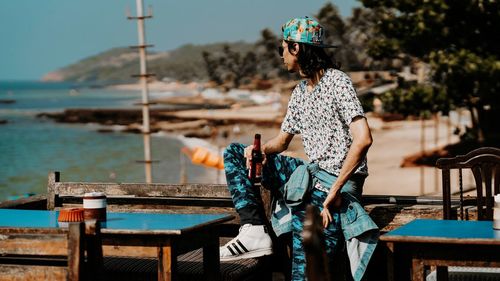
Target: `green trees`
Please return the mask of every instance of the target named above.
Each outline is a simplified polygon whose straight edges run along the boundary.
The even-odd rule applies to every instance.
[[[281,38],[273,33],[271,30],[267,28],[261,31],[261,37],[256,43],[256,52],[258,56],[258,74],[262,79],[266,79],[274,77],[278,77],[289,78],[289,74],[283,66],[283,62],[279,55],[277,51],[278,46],[280,46],[281,42]]]
[[[327,36],[329,44],[339,45],[339,48],[330,50],[330,55],[340,62],[342,69],[346,71],[372,69],[385,69],[390,64],[390,60],[383,59],[376,61],[368,54],[366,46],[369,40],[373,37],[376,19],[377,14],[368,9],[360,8],[355,9],[352,16],[346,19],[342,18],[336,6],[328,2],[318,13],[315,17],[325,26],[326,30],[330,32]],[[290,78],[290,74],[284,69],[282,61],[277,52],[277,48],[281,41],[280,34],[276,35],[269,29],[264,29],[261,33],[261,37],[254,46],[254,55],[255,61],[238,59],[231,59],[238,55],[227,51],[221,52],[204,53],[203,55],[207,72],[211,80],[220,84],[227,78],[240,77],[233,72],[229,69],[248,68],[248,70],[240,73],[243,75],[254,75],[259,78],[263,79],[274,78]],[[233,67],[226,65],[232,61]],[[247,56],[249,53],[245,55],[241,52],[240,56]],[[251,65],[246,66],[242,65],[248,63]],[[227,76],[228,73],[234,73],[230,76]]]
[[[255,53],[253,51],[249,51],[244,54],[240,52],[232,50],[229,45],[224,45],[222,52],[216,53],[215,54],[204,51],[202,55],[205,62],[205,66],[210,79],[220,85],[226,81],[232,82],[234,88],[238,88],[244,78],[252,78],[256,73],[257,62]]]
[[[205,68],[210,80],[221,86],[225,82],[231,83],[233,87],[238,87],[246,80],[250,80],[254,78],[266,79],[280,77],[288,77],[288,72],[282,66],[282,62],[277,52],[277,48],[280,42],[279,38],[269,29],[264,29],[261,33],[261,38],[252,46],[252,50],[234,50],[228,45],[223,46],[222,50],[212,52],[204,51],[202,55],[205,63]]]
[[[358,8],[353,9],[351,17],[344,19],[340,14],[335,5],[328,3],[323,6],[315,17],[322,23],[327,31],[327,44],[338,45],[338,48],[332,50],[331,53],[342,66],[342,70],[350,71],[387,69],[391,67],[392,60],[389,58],[379,58],[379,60],[374,60],[368,52],[367,44],[376,36],[376,23],[378,20],[378,14],[374,9]]]
[[[408,84],[385,96],[384,100],[391,110],[406,114],[413,114],[442,111],[446,114],[451,108],[466,107],[472,112],[473,134],[480,142],[493,143],[499,139],[500,131],[494,124],[500,117],[500,49],[496,43],[500,21],[500,11],[498,1],[490,0],[419,0],[415,1],[401,0],[361,0],[365,7],[373,9],[378,13],[377,37],[370,41],[370,54],[377,58],[394,58],[418,60],[429,64],[431,69],[430,80],[417,84]]]

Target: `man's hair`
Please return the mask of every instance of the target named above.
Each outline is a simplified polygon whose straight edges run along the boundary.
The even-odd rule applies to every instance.
[[[299,50],[297,57],[298,63],[303,74],[307,77],[312,77],[317,71],[321,70],[325,70],[328,68],[333,68],[337,69],[340,68],[339,64],[335,61],[325,52],[325,48],[320,47],[302,43],[287,41],[288,49],[291,53],[293,46],[293,44],[296,43],[300,45]]]

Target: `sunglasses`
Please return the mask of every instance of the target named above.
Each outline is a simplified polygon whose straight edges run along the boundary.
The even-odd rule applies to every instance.
[[[278,53],[280,57],[283,57],[284,48],[281,46],[279,46],[277,50],[278,50]]]

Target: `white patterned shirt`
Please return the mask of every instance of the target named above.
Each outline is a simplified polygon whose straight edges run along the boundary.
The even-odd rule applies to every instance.
[[[319,163],[320,168],[338,176],[352,142],[352,136],[349,129],[349,125],[356,116],[364,116],[364,112],[351,80],[347,74],[337,69],[328,69],[315,87],[311,92],[307,92],[307,80],[301,81],[293,90],[288,106],[287,113],[281,126],[282,131],[292,134],[301,134],[305,152],[311,162]],[[368,176],[366,157],[354,173]]]

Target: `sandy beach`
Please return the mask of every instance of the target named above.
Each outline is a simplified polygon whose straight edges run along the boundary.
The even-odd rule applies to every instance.
[[[421,121],[404,121],[384,122],[379,118],[368,114],[368,120],[372,133],[374,141],[368,155],[369,176],[365,183],[364,194],[391,195],[439,195],[441,191],[441,182],[440,171],[432,167],[401,167],[404,158],[410,155],[421,152]],[[434,134],[435,130],[433,121],[429,120],[425,122],[425,133],[426,137],[425,148],[429,150],[459,141],[458,137],[451,134],[445,120],[441,121],[438,127],[438,141],[436,146]],[[262,134],[265,141],[279,133],[279,126],[271,127],[265,127],[246,124],[239,124],[240,129],[243,133],[231,137],[223,142],[219,140],[217,145],[224,145],[229,142],[234,141],[250,144],[252,140],[253,133],[258,132]],[[283,154],[308,160],[304,152],[300,136],[296,136],[287,150]],[[228,116],[227,111],[220,116]],[[261,113],[260,118],[264,118],[265,114]],[[212,112],[211,115],[217,115],[217,112]],[[234,112],[235,116],[240,114]]]

